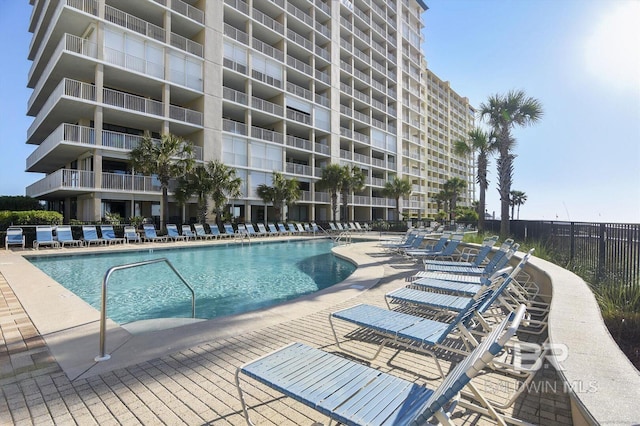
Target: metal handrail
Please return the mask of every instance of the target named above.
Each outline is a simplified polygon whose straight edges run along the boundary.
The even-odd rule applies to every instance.
[[[192,318],[195,318],[195,294],[194,290],[176,269],[167,258],[160,258],[116,266],[115,266],[108,269],[104,276],[102,283],[102,293],[100,327],[100,355],[94,358],[95,362],[110,360],[110,355],[106,353],[105,345],[106,337],[106,305],[107,287],[108,281],[112,273],[118,270],[127,269],[161,262],[165,262],[181,280],[191,293],[192,299]]]

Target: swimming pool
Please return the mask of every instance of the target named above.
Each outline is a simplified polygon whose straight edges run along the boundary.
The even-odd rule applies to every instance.
[[[243,245],[193,247],[65,256],[33,257],[28,260],[66,288],[99,310],[101,302],[101,285],[104,274],[110,267],[135,262],[166,257],[194,289],[196,296],[196,317],[209,319],[221,316],[241,313],[270,306],[321,290],[346,279],[355,269],[354,265],[331,254],[332,242],[327,240],[317,241],[297,241]],[[165,262],[114,272],[109,281],[107,304],[108,317],[121,324],[144,319],[186,317],[191,316],[191,294]]]

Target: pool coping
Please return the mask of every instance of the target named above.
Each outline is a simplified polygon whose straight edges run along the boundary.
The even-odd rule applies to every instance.
[[[357,296],[379,282],[384,273],[383,265],[366,255],[367,248],[377,244],[377,237],[370,243],[358,243],[333,247],[334,254],[355,264],[357,268],[347,279],[326,289],[272,307],[241,314],[200,321],[174,328],[152,331],[140,334],[131,334],[126,329],[111,321],[107,322],[106,352],[112,357],[107,361],[97,362],[93,360],[99,353],[99,338],[100,312],[94,308],[31,264],[25,257],[70,254],[190,247],[233,243],[229,241],[214,242],[208,241],[165,243],[146,243],[142,246],[128,245],[57,250],[12,252],[0,256],[0,270],[22,304],[24,309],[45,341],[55,359],[70,380],[85,378],[153,359],[213,340],[233,336],[304,316]],[[257,242],[277,242],[294,241],[296,237],[266,239]]]

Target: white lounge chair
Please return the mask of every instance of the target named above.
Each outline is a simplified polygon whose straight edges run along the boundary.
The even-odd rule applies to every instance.
[[[56,248],[60,248],[61,246],[59,242],[53,238],[53,228],[50,226],[36,226],[36,240],[33,241],[33,247],[37,250],[42,246],[50,246]]]
[[[10,245],[20,245],[23,250],[25,247],[25,236],[21,227],[11,227],[6,230],[5,244],[5,248],[7,251]]]

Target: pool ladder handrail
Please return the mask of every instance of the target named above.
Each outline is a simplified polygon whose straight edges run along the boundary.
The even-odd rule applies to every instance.
[[[341,232],[335,240],[335,244],[344,244],[346,245],[351,244],[352,240],[351,233],[349,230]]]
[[[195,303],[196,299],[194,290],[192,287],[176,269],[167,258],[159,258],[138,262],[115,266],[108,269],[103,278],[102,285],[102,293],[100,327],[100,354],[93,359],[97,362],[109,360],[111,355],[106,354],[105,342],[106,344],[106,305],[108,281],[112,273],[118,270],[128,269],[136,267],[144,266],[161,262],[165,262],[180,279],[183,282],[190,292],[192,297],[192,308],[191,310],[192,318],[195,318]]]

